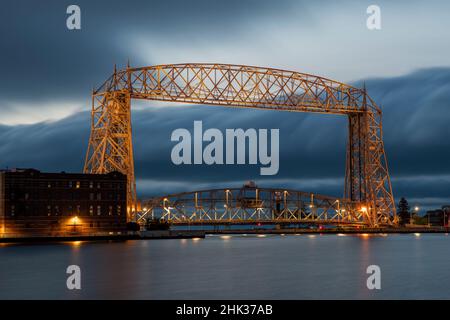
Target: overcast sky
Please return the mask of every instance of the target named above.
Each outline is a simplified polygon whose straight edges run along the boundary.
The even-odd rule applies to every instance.
[[[89,130],[90,92],[111,74],[114,64],[123,67],[129,59],[132,66],[187,62],[212,62],[246,64],[282,68],[319,75],[356,85],[366,82],[369,93],[383,109],[386,148],[396,197],[405,196],[425,208],[450,203],[449,129],[450,111],[450,1],[272,1],[261,0],[139,1],[17,1],[2,3],[0,14],[0,167],[34,167],[46,170],[81,171]],[[146,196],[160,192],[185,191],[194,188],[224,185],[240,185],[244,180],[253,179],[267,186],[289,186],[304,190],[336,195],[342,195],[345,153],[346,118],[299,114],[295,115],[265,111],[172,106],[162,107],[152,102],[134,104],[135,154],[139,193]],[[273,177],[258,177],[259,167],[198,167],[174,166],[170,161],[170,132],[179,127],[192,128],[193,120],[203,120],[206,127],[229,128],[280,128],[280,173]],[[75,3],[81,7],[81,30],[71,31],[66,28],[66,7]],[[375,3],[381,7],[381,30],[371,31],[366,28],[366,7]]]

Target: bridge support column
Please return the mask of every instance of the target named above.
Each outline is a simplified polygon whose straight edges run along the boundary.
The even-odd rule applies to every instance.
[[[359,203],[360,211],[370,226],[376,226],[397,223],[395,205],[387,165],[382,137],[381,113],[371,112],[349,114],[349,133],[347,149],[346,172],[344,197],[351,200]]]
[[[84,170],[85,173],[107,173],[113,171],[117,171],[127,175],[127,217],[128,221],[134,221],[137,210],[137,205],[132,138],[130,96],[127,92],[114,91],[93,95],[91,132]]]

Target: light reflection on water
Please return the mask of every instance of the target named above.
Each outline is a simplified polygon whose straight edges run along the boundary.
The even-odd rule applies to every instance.
[[[22,298],[35,299],[258,299],[328,299],[443,298],[450,298],[450,238],[443,234],[409,234],[401,235],[373,234],[302,235],[288,234],[282,235],[220,235],[208,236],[204,239],[143,240],[118,242],[68,242],[56,244],[24,244],[20,245],[0,244],[0,299]],[[70,291],[66,289],[66,267],[72,264],[80,265],[82,272],[82,291]],[[366,286],[366,267],[373,264],[380,266],[382,274],[382,289],[369,291]]]

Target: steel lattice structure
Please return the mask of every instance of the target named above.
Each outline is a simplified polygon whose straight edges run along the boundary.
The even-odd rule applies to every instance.
[[[361,208],[359,203],[348,200],[300,191],[281,189],[250,187],[204,190],[163,196],[151,199],[143,203],[143,211],[138,214],[138,222],[144,222],[148,218],[155,218],[167,220],[172,224],[181,225],[216,224],[243,224],[266,223],[276,224],[285,223],[332,224],[363,225],[367,224],[365,218],[366,208]]]
[[[115,170],[127,174],[129,182],[128,197],[131,213],[136,211],[136,192],[130,115],[131,99],[143,99],[245,108],[253,108],[300,112],[309,112],[345,115],[349,118],[349,140],[347,148],[347,159],[344,198],[366,208],[365,221],[372,226],[397,223],[396,211],[382,136],[382,111],[367,94],[365,89],[356,88],[343,83],[312,75],[296,72],[277,69],[238,65],[218,64],[174,64],[115,70],[112,76],[99,88],[93,92],[91,132],[84,170],[89,173],[103,173]]]

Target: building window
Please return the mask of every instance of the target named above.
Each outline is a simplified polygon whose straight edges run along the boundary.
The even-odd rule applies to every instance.
[[[97,184],[97,188],[100,189],[101,188],[101,184],[99,181]]]
[[[93,215],[93,211],[94,211],[92,204],[89,209],[89,212],[91,216]]]
[[[59,215],[59,206],[55,206],[55,214],[56,216]]]
[[[80,205],[77,205],[76,209],[77,211],[77,215],[81,214],[80,213]]]
[[[89,200],[93,201],[94,199],[94,193],[89,193]]]
[[[101,193],[97,193],[97,200],[101,200]]]
[[[11,205],[11,216],[14,216],[15,214],[15,205]]]
[[[29,194],[27,193],[25,193],[24,198],[26,200],[30,199],[29,198]]]
[[[101,215],[101,206],[97,206],[97,215]]]
[[[48,182],[47,187],[50,188],[52,187],[51,182]]]
[[[51,214],[51,207],[49,204],[47,207],[47,215],[50,216]]]
[[[80,181],[77,181],[76,184],[76,189],[79,189],[80,187]]]
[[[117,207],[117,215],[120,215],[121,213],[121,207],[119,204]]]
[[[68,187],[71,188],[73,187],[73,182],[71,181],[68,182]]]
[[[113,211],[113,207],[111,206],[109,206],[109,210],[108,213],[111,217]]]
[[[93,181],[90,181],[89,184],[89,188],[93,188],[94,184]]]

